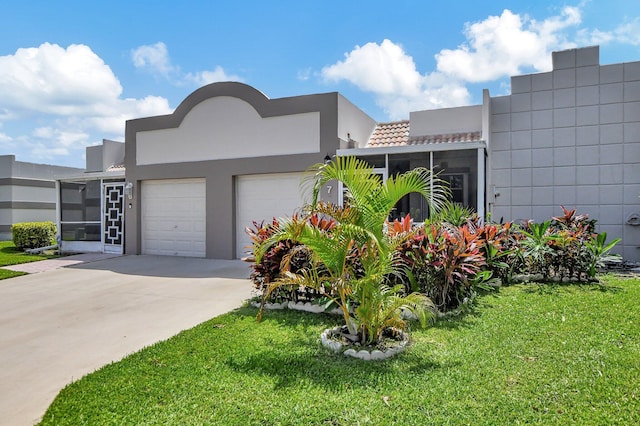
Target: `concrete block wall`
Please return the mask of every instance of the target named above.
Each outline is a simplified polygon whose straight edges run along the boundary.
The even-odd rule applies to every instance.
[[[511,78],[511,95],[491,98],[490,140],[489,201],[494,220],[515,220],[531,218],[539,222],[562,213],[560,206],[576,209],[598,220],[598,232],[606,231],[609,238],[623,238],[616,251],[630,261],[640,261],[640,228],[626,223],[630,215],[640,212],[640,99],[640,62],[600,66],[598,46],[553,53],[553,72],[516,76]]]

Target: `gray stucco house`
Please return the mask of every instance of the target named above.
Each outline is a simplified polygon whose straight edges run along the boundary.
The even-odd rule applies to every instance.
[[[493,220],[546,219],[561,213],[561,204],[597,219],[599,231],[606,231],[610,238],[623,238],[617,250],[631,261],[640,261],[640,121],[640,62],[600,66],[598,46],[553,53],[553,71],[511,77],[511,95],[492,97],[485,89],[481,105],[411,112],[408,120],[379,124],[337,92],[273,99],[242,83],[215,83],[196,90],[172,114],[127,121],[125,140],[126,185],[130,188],[125,208],[125,252],[231,259],[242,257],[248,243],[244,230],[254,220],[270,220],[274,216],[291,215],[305,198],[299,187],[304,170],[328,156],[355,155],[368,161],[383,178],[422,165],[439,171],[451,184],[455,200],[475,208],[483,217],[490,214]],[[397,215],[411,213],[418,221],[428,213],[420,199],[409,197],[397,206]],[[343,191],[328,184],[322,193],[325,199],[339,203]]]
[[[65,176],[81,173],[82,169],[17,161],[14,155],[2,155],[0,159],[0,240],[12,240],[12,225],[20,222],[49,221],[56,223],[56,177]]]
[[[248,243],[244,230],[253,220],[270,219],[274,216],[290,215],[301,203],[300,181],[303,171],[312,164],[323,161],[325,155],[333,155],[350,136],[363,141],[368,139],[376,125],[375,121],[337,93],[332,93],[277,99],[270,99],[256,89],[241,83],[214,83],[197,90],[185,99],[173,114],[127,121],[125,141],[126,147],[125,164],[127,181],[133,183],[133,198],[127,203],[126,252],[189,256],[229,259],[242,257]]]

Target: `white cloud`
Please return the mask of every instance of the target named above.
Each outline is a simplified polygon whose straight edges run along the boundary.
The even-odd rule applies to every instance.
[[[368,43],[362,47],[358,46],[350,52],[345,54],[345,59],[322,69],[321,74],[324,79],[331,82],[348,81],[364,91],[372,93],[376,96],[376,103],[393,119],[407,118],[409,111],[422,109],[454,106],[467,104],[470,98],[468,90],[455,79],[450,79],[438,71],[423,76],[417,69],[413,58],[405,53],[401,46],[386,39],[380,44]]]
[[[16,110],[62,115],[91,113],[99,105],[112,102],[120,96],[122,88],[118,80],[107,65],[86,45],[71,45],[66,49],[55,44],[45,43],[36,48],[19,48],[14,55],[0,56],[0,109],[5,109],[17,114]]]
[[[84,121],[91,127],[97,129],[102,132],[112,135],[124,135],[126,120],[134,118],[168,114],[172,112],[167,99],[162,97],[154,96],[148,96],[141,99],[128,98],[119,100],[114,105],[106,106],[108,109],[105,114],[91,117],[87,117]]]
[[[311,77],[312,73],[313,72],[311,66],[306,68],[298,71],[297,74],[297,79],[303,81],[307,81]]]
[[[166,45],[162,42],[157,43],[152,45],[142,45],[132,51],[131,56],[135,67],[149,70],[153,73],[159,74],[169,79],[170,74],[178,70],[175,67],[171,65]]]
[[[199,86],[203,86],[212,83],[216,82],[231,81],[243,81],[241,77],[233,74],[227,74],[224,69],[220,66],[216,66],[213,71],[202,71],[195,73],[189,73],[184,76],[182,80],[192,82]]]
[[[467,42],[455,49],[443,49],[436,56],[438,70],[467,82],[484,82],[521,73],[524,68],[532,68],[537,71],[546,71],[551,69],[551,51],[573,47],[574,43],[568,42],[562,32],[569,27],[580,25],[581,19],[580,9],[573,7],[565,7],[559,16],[552,16],[540,22],[506,10],[499,16],[491,16],[482,21],[464,26]]]
[[[38,138],[49,139],[53,138],[55,132],[53,128],[51,127],[40,127],[33,130],[33,136]]]
[[[162,77],[176,85],[193,84],[197,86],[201,86],[215,82],[228,81],[243,81],[241,77],[233,74],[228,74],[221,66],[217,66],[212,70],[208,70],[185,73],[178,66],[174,66],[171,62],[166,45],[162,41],[152,45],[144,45],[132,50],[131,55],[133,63],[136,68],[144,69],[153,74]]]
[[[636,18],[617,27],[614,31],[614,40],[618,42],[623,43],[630,44],[636,46],[640,45],[640,17],[636,17]]]
[[[122,112],[124,105],[141,104],[125,109],[130,113],[135,113],[137,109],[149,110],[149,99],[137,100],[121,99],[122,88],[119,81],[110,68],[86,45],[71,45],[66,49],[58,45],[45,43],[36,48],[19,48],[14,55],[0,56],[0,111],[4,111],[1,116],[5,120],[15,119],[25,115],[40,114],[63,116],[92,117],[102,117],[107,118]],[[156,113],[167,113],[168,102],[156,102]],[[136,116],[127,114],[130,118]]]
[[[640,45],[640,16],[621,24],[611,31],[605,31],[597,29],[590,31],[586,29],[583,29],[578,32],[578,40],[583,44],[598,45],[602,45],[610,43],[614,43],[629,44],[635,46]]]
[[[88,141],[90,137],[88,133],[68,127],[57,125],[59,126],[47,126],[35,128],[29,137],[20,137],[20,143],[29,149],[32,155],[39,160],[45,160],[53,156],[67,156],[82,149],[89,144]]]
[[[406,55],[401,46],[386,39],[380,44],[368,43],[361,47],[357,46],[350,52],[345,55],[345,60],[323,68],[322,73],[325,79],[332,81],[337,81],[343,79],[355,84],[363,90],[384,94],[412,94],[420,84],[421,75],[417,71],[412,57]]]
[[[578,27],[582,20],[580,7],[563,7],[559,14],[540,20],[535,20],[526,15],[521,15],[506,9],[498,16],[490,16],[479,22],[465,24],[464,33],[466,41],[455,49],[444,49],[434,56],[437,62],[436,70],[429,72],[419,71],[411,55],[403,50],[402,46],[387,39],[380,44],[371,42],[355,48],[346,54],[344,59],[322,69],[321,74],[326,82],[348,81],[364,91],[374,94],[377,103],[392,119],[405,118],[411,110],[455,106],[468,104],[470,95],[466,86],[470,83],[487,82],[532,71],[549,71],[552,66],[552,51],[576,47],[576,43],[570,40],[568,36],[572,30],[579,34]],[[631,44],[640,43],[640,19],[635,19],[617,28],[614,33],[591,32],[592,37],[599,36],[601,40],[618,39]]]
[[[29,161],[36,161],[51,162],[51,158],[68,156],[73,152],[67,147],[63,146],[59,144],[52,144],[51,141],[39,141],[35,142],[28,142],[30,152],[33,158]]]
[[[84,147],[89,136],[87,133],[76,131],[64,131],[56,128],[56,139],[59,145],[64,148],[70,148],[75,146]]]
[[[12,125],[13,130],[10,142],[13,146],[24,151],[28,148],[34,156],[48,160],[42,155],[79,155],[85,146],[103,137],[124,138],[125,120],[137,117],[171,113],[169,104],[166,98],[151,96],[140,99],[123,99],[121,84],[108,65],[86,45],[71,45],[65,48],[55,44],[45,43],[38,47],[18,49],[13,55],[0,56],[0,124]],[[34,122],[39,123],[40,128],[30,129]]]

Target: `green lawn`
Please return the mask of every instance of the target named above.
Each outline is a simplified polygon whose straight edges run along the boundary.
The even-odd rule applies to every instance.
[[[34,255],[28,254],[21,250],[17,250],[12,241],[0,241],[0,267],[32,262],[57,257],[53,255]],[[0,279],[4,279],[26,274],[24,273],[0,269]]]
[[[389,361],[368,363],[326,353],[318,344],[318,334],[325,328],[338,324],[339,318],[295,312],[269,312],[262,323],[255,322],[256,308],[243,308],[211,320],[106,367],[64,388],[46,413],[42,425],[146,425],[394,425],[505,425],[528,424],[553,425],[625,425],[640,424],[640,278],[602,276],[604,285],[516,285],[478,298],[475,309],[463,316],[439,321],[434,327],[413,332],[413,343],[409,351]]]

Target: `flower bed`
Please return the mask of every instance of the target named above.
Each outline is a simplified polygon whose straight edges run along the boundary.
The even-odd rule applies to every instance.
[[[366,361],[377,361],[386,359],[394,356],[399,353],[404,352],[409,342],[409,335],[401,330],[394,329],[375,347],[363,347],[356,345],[345,336],[349,334],[343,325],[333,328],[324,330],[320,337],[321,345],[335,353],[341,353],[345,356],[348,356]]]

